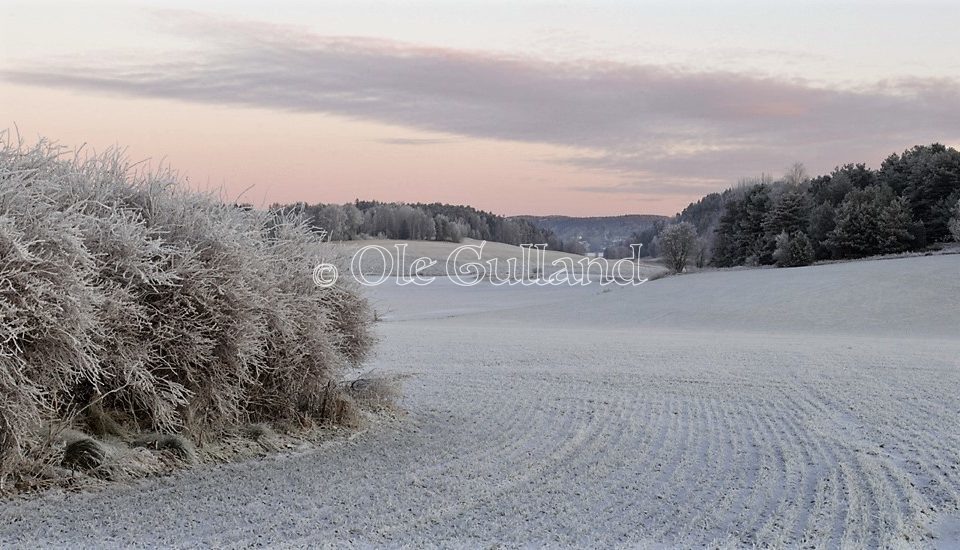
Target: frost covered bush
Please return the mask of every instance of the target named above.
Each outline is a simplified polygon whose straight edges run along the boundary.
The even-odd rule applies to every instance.
[[[44,451],[43,426],[85,420],[90,431],[118,430],[185,433],[195,439],[224,427],[252,422],[310,418],[326,421],[330,388],[342,367],[360,362],[371,345],[369,308],[356,289],[339,284],[326,290],[313,284],[312,269],[324,257],[322,243],[297,212],[266,212],[227,205],[208,195],[185,190],[171,171],[152,173],[135,170],[119,152],[84,158],[63,156],[63,150],[47,141],[28,147],[2,134],[0,138],[0,488],[28,457]]]
[[[697,237],[696,228],[687,221],[666,227],[659,237],[659,247],[669,268],[678,273],[683,272],[690,257],[694,254],[697,247]]]

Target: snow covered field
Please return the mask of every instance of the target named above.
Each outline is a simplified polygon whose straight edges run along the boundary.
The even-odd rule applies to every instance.
[[[487,546],[491,545],[675,547],[717,543],[729,546],[960,546],[960,255],[837,264],[797,269],[714,272],[662,279],[636,287],[457,287],[442,280],[421,288],[382,286],[372,291],[384,320],[378,328],[382,338],[372,369],[413,374],[405,385],[405,418],[376,425],[356,437],[334,441],[317,450],[189,472],[170,477],[83,494],[59,494],[0,504],[0,546],[114,546],[118,545],[315,546]]]

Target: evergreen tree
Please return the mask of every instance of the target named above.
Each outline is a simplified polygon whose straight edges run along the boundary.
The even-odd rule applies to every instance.
[[[921,246],[925,241],[938,242],[949,238],[949,221],[952,214],[951,209],[960,196],[960,151],[940,144],[935,144],[928,146],[916,146],[900,155],[893,154],[884,161],[878,174],[879,181],[889,186],[898,194],[909,201],[913,218],[919,222],[923,222],[923,235],[914,233],[914,237]]]
[[[842,177],[848,182],[851,188],[862,189],[874,185],[878,183],[876,172],[870,169],[862,162],[857,164],[846,164],[835,169],[831,174],[832,178]]]
[[[744,214],[744,202],[742,198],[736,198],[727,202],[718,223],[715,235],[712,257],[713,264],[719,267],[730,267],[741,264],[745,261],[746,253],[741,240],[738,227],[739,221]]]
[[[774,240],[768,237],[765,227],[765,223],[773,208],[770,193],[770,186],[766,184],[761,184],[750,188],[744,199],[743,208],[743,216],[737,225],[737,235],[739,243],[739,248],[745,255],[743,263],[753,265],[773,263],[772,255],[775,245]]]
[[[836,214],[835,210],[829,202],[825,202],[810,211],[809,221],[807,233],[811,241],[814,251],[816,259],[825,259],[830,257],[831,253],[830,249],[826,244],[829,234],[836,226],[835,218]]]
[[[843,200],[846,195],[853,187],[848,177],[844,174],[840,174],[835,177],[831,175],[820,176],[812,180],[809,188],[814,202],[818,204],[826,203],[833,207],[838,206]]]
[[[768,235],[776,236],[783,232],[791,234],[807,229],[810,210],[808,197],[806,193],[798,189],[790,189],[781,195],[773,209],[764,222],[764,226]]]
[[[913,220],[908,201],[901,197],[890,200],[884,205],[884,199],[878,199],[878,206],[880,214],[878,232],[878,248],[880,254],[888,254],[901,252],[909,250],[913,238],[911,231]]]
[[[872,255],[901,252],[908,249],[911,243],[910,227],[913,222],[907,202],[898,196],[887,186],[873,186],[860,190],[851,191],[838,209],[836,215],[836,228],[828,234],[827,245],[832,248],[835,256],[841,258],[854,258]]]
[[[805,233],[800,230],[790,234],[783,230],[776,238],[776,247],[774,255],[777,267],[795,267],[808,265],[814,261],[814,249],[809,239]]]
[[[960,242],[960,200],[958,200],[956,205],[954,209],[954,216],[950,222],[950,231],[952,236],[955,241]]]
[[[720,217],[714,237],[712,256],[712,262],[719,267],[726,267],[745,264],[772,263],[773,237],[767,235],[765,223],[772,210],[772,201],[770,197],[770,186],[764,182],[744,188],[728,199]]]

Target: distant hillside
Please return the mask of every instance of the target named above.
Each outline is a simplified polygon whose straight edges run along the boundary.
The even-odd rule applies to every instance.
[[[467,238],[517,245],[524,243],[546,243],[549,249],[580,253],[583,247],[574,240],[570,241],[570,247],[552,234],[524,219],[506,217],[466,206],[437,203],[389,203],[365,200],[356,200],[352,203],[340,204],[313,204],[298,203],[284,205],[276,204],[271,206],[272,210],[301,210],[315,229],[324,231],[331,241],[345,241],[374,238],[419,241],[445,241],[457,243]]]
[[[527,221],[539,228],[553,232],[560,239],[565,242],[578,240],[587,245],[590,252],[601,251],[608,246],[614,245],[628,238],[634,233],[642,232],[652,227],[655,222],[669,219],[665,216],[651,215],[631,215],[596,217],[574,217],[554,215],[555,216],[520,216],[516,217]]]

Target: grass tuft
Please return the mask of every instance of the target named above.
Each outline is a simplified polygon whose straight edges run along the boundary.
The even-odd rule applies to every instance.
[[[61,463],[63,466],[72,470],[95,470],[103,466],[107,456],[107,452],[104,446],[95,440],[86,436],[81,435],[78,437],[71,437],[65,446]]]
[[[182,436],[173,434],[146,433],[138,436],[130,444],[135,447],[142,447],[158,451],[167,451],[181,460],[189,464],[196,462],[196,452],[192,443]]]
[[[265,423],[254,423],[246,425],[241,428],[240,433],[248,439],[259,442],[265,440],[276,437],[276,435],[272,429]]]

